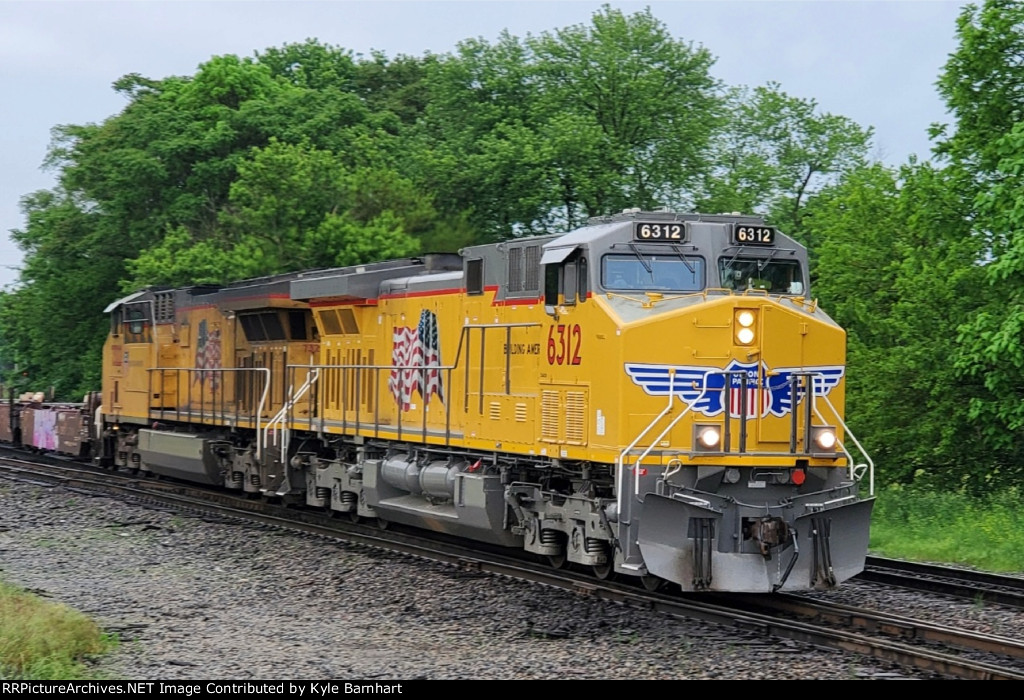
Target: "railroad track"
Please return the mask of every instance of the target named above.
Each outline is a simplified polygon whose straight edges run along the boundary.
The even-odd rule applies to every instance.
[[[884,639],[894,640],[899,646],[915,645],[936,652],[913,657],[915,667],[958,678],[990,679],[1019,679],[1024,677],[1024,641],[987,634],[981,634],[926,622],[903,616],[833,603],[823,603],[800,595],[779,594],[770,596],[730,595],[728,605],[775,616],[780,615]],[[902,664],[902,650],[889,658],[884,647],[871,652],[873,656]],[[991,672],[986,676],[985,667]]]
[[[812,601],[793,596],[697,596],[645,591],[642,587],[614,581],[601,581],[571,570],[553,570],[547,565],[499,552],[485,552],[446,540],[437,540],[396,530],[382,531],[373,525],[348,523],[314,511],[301,511],[224,492],[213,492],[172,481],[141,478],[124,473],[99,470],[83,465],[60,463],[37,464],[34,456],[32,460],[0,458],[0,477],[88,493],[122,497],[198,515],[242,519],[294,531],[342,540],[381,550],[447,563],[473,575],[489,574],[520,579],[569,590],[581,595],[652,609],[674,617],[715,623],[762,636],[790,640],[831,648],[946,677],[970,679],[1024,679],[1024,645],[1019,641],[947,628],[871,611]]]
[[[858,580],[946,595],[982,603],[989,603],[1024,610],[1024,578],[951,567],[875,557],[868,557],[865,571],[857,576]]]

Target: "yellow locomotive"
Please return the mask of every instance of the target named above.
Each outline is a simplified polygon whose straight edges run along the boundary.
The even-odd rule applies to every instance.
[[[859,464],[846,447],[858,445],[844,424],[845,334],[810,298],[806,249],[757,217],[630,211],[567,233],[464,248],[459,255],[435,255],[249,280],[220,287],[148,289],[110,304],[111,332],[104,349],[102,401],[96,420],[97,456],[104,463],[233,488],[348,514],[434,530],[535,552],[559,567],[569,562],[592,568],[595,575],[630,574],[652,587],[671,580],[687,591],[792,591],[835,586],[863,569],[873,500],[858,485],[873,469],[865,454]]]

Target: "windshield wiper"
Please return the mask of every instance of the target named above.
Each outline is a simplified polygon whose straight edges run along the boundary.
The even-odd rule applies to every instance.
[[[735,263],[739,256],[743,253],[745,249],[742,245],[737,248],[737,251],[725,266],[725,270],[731,270],[733,263]]]
[[[672,248],[676,253],[678,257],[682,260],[688,269],[691,274],[696,274],[695,269],[691,264],[686,258],[684,254],[678,247],[676,244],[672,244]]]
[[[772,249],[767,258],[758,261],[758,272],[760,273],[767,265],[771,260],[774,255],[778,252],[777,248]]]
[[[643,266],[648,274],[654,274],[651,265],[645,260],[635,244],[630,243],[629,246]]]

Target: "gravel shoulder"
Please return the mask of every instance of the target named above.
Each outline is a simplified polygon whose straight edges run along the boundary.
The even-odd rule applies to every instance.
[[[324,539],[228,521],[208,520],[68,491],[0,480],[0,578],[85,612],[122,641],[115,652],[94,662],[97,673],[114,680],[278,680],[552,679],[903,679],[921,676],[834,651],[749,634],[711,624],[687,621],[562,591]]]

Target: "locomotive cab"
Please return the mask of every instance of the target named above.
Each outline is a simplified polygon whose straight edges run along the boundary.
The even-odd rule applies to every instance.
[[[622,217],[617,231],[595,235],[589,243],[588,257],[599,261],[595,283],[604,293],[596,299],[614,325],[596,336],[613,333],[618,341],[606,361],[625,370],[617,379],[595,384],[590,397],[604,419],[604,429],[622,449],[616,462],[616,503],[606,509],[619,528],[615,569],[677,582],[687,590],[764,591],[832,587],[863,569],[872,500],[859,498],[857,482],[871,463],[856,466],[844,443],[848,434],[844,421],[845,334],[808,296],[807,252],[796,242],[753,217],[705,216],[688,219],[674,214],[648,213]]]

